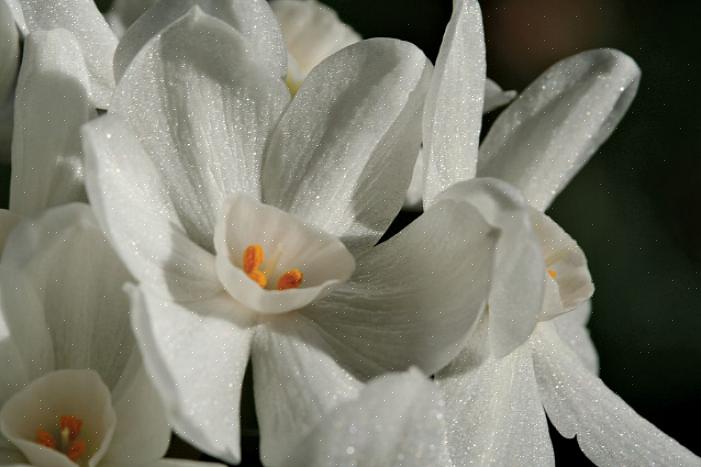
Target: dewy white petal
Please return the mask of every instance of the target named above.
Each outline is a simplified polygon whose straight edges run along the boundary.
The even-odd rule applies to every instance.
[[[359,465],[373,467],[396,465],[407,467],[450,465],[444,439],[445,427],[443,409],[440,393],[432,382],[415,370],[402,374],[392,374],[376,379],[360,391],[357,399],[341,404],[328,412],[315,428],[297,448],[292,458],[280,464],[270,464],[275,466],[320,467],[331,465]]]
[[[599,363],[598,354],[594,345],[591,339],[589,331],[586,326],[591,314],[591,301],[587,300],[571,311],[563,314],[554,319],[553,322],[561,339],[570,346],[581,360],[585,367],[595,375],[599,374]]]
[[[10,192],[10,210],[21,215],[35,215],[50,207],[74,201],[86,200],[83,184],[84,169],[79,130],[81,125],[97,114],[89,101],[90,80],[79,43],[71,33],[61,28],[50,31],[39,31],[31,33],[26,40],[15,100],[14,127],[12,146],[12,180]]]
[[[391,39],[370,39],[350,46],[331,56],[312,71],[281,118],[267,149],[263,172],[263,200],[293,214],[331,234],[340,237],[352,252],[373,246],[385,231],[401,207],[420,145],[420,110],[430,77],[430,64],[421,51],[411,44]]]
[[[539,321],[547,320],[573,309],[592,296],[594,288],[587,264],[586,257],[575,241],[556,223],[546,215],[530,207],[531,222],[536,233],[541,247],[547,273],[543,276],[546,282],[543,304],[543,308],[540,313]]]
[[[194,7],[190,12],[148,43],[137,56],[120,82],[110,109],[125,119],[137,136],[161,177],[189,237],[211,253],[214,228],[222,204],[227,195],[239,192],[260,198],[260,173],[263,151],[269,134],[289,100],[289,93],[282,80],[272,75],[263,65],[245,37],[223,22]]]
[[[333,9],[315,0],[273,0],[270,5],[279,22],[288,52],[292,59],[290,63],[294,63],[294,71],[292,64],[288,73],[288,85],[293,89],[298,89],[311,70],[325,59],[345,47],[360,41],[361,37],[349,26],[341,21]]]
[[[49,210],[41,216],[19,224],[8,239],[2,262],[23,271],[36,289],[45,310],[46,322],[53,341],[56,368],[91,368],[97,371],[108,386],[112,387],[119,378],[134,345],[128,318],[128,300],[121,287],[131,277],[104,237],[96,222],[89,206],[84,204],[72,204]]]
[[[0,2],[0,107],[11,98],[15,84],[19,62],[19,34],[11,10],[5,2]]]
[[[362,384],[338,365],[331,356],[329,346],[313,322],[295,312],[276,318],[257,328],[253,341],[252,358],[257,418],[261,435],[261,457],[266,465],[287,465],[292,451],[300,442],[322,419],[327,411],[339,404],[357,396]]]
[[[287,52],[278,23],[266,0],[161,0],[140,17],[126,32],[115,53],[114,66],[115,75],[120,79],[131,62],[148,41],[165,30],[168,26],[187,14],[192,7],[196,6],[209,15],[213,16],[226,23],[241,35],[250,51],[251,55],[256,57],[259,63],[274,77],[284,79],[287,69]],[[220,57],[213,60],[224,60]]]
[[[185,300],[197,300],[215,295],[222,290],[216,275],[213,256],[191,241],[186,234],[160,175],[134,136],[118,117],[107,115],[91,122],[83,128],[83,139],[86,158],[86,184],[91,202],[102,227],[108,232],[114,246],[129,269],[146,287],[162,296]]]
[[[492,80],[487,78],[485,82],[485,91],[483,113],[488,113],[511,102],[517,95],[516,91],[505,91],[496,83]]]
[[[15,214],[8,210],[4,209],[0,209],[0,255],[3,251],[5,246],[6,240],[8,236],[15,227],[21,220],[21,217]]]
[[[112,29],[118,37],[123,36],[124,32],[143,14],[156,3],[156,0],[114,0],[105,16]]]
[[[480,149],[477,175],[499,178],[511,183],[522,191],[530,204],[541,211],[546,209],[555,197],[609,136],[628,108],[637,90],[641,71],[632,59],[620,52],[608,48],[580,53],[557,63],[535,80],[499,117],[490,130]]]
[[[246,307],[261,313],[281,313],[300,308],[328,294],[335,286],[349,279],[355,268],[354,258],[338,239],[302,222],[291,215],[272,206],[262,204],[245,195],[235,195],[225,202],[222,218],[217,226],[215,234],[216,263],[217,273],[224,287],[234,299]],[[244,271],[242,261],[245,250],[252,245],[261,246],[265,257],[261,269],[268,281],[267,289],[250,279]],[[284,274],[296,268],[303,274],[302,286],[285,290],[276,290],[278,281]]]
[[[613,392],[604,385],[602,381],[585,368],[579,359],[558,336],[551,323],[540,323],[531,345],[534,356],[534,366],[541,397],[549,419],[561,434],[568,438],[576,437],[580,447],[589,459],[599,466],[629,466],[652,465],[701,466],[701,459],[641,417]]]
[[[93,104],[99,108],[106,108],[112,94],[115,84],[112,68],[113,55],[117,46],[117,40],[108,25],[92,0],[65,0],[50,2],[43,0],[16,0],[9,5],[14,7],[14,12],[19,25],[25,35],[38,31],[47,31],[58,28],[65,29],[73,33],[79,43],[90,77],[90,96]]]
[[[474,353],[467,349],[447,367],[436,375],[436,379],[443,391],[448,428],[448,444],[452,460],[457,467],[472,465],[500,467],[513,465],[542,466],[554,466],[555,462],[544,410],[539,398],[529,345],[527,344],[518,348],[505,357],[497,359],[490,358],[485,362],[476,361]]]
[[[437,200],[452,200],[470,205],[477,209],[487,222],[493,227],[499,229],[500,235],[495,252],[495,263],[489,299],[488,318],[488,342],[491,353],[498,357],[504,356],[526,341],[530,336],[543,306],[545,267],[540,243],[531,221],[530,210],[522,196],[518,191],[506,183],[495,179],[479,178],[455,184],[439,195]]]
[[[426,101],[423,118],[423,131],[425,179],[424,205],[430,207],[436,195],[455,182],[474,177],[476,170],[486,76],[485,46],[480,7],[476,0],[455,0],[453,4],[453,14],[445,32],[436,63],[436,69]]]
[[[196,303],[180,304],[163,300],[131,286],[129,290],[132,301],[132,326],[140,346],[145,366],[165,404],[171,425],[180,436],[203,451],[231,463],[238,463],[240,459],[240,402],[241,386],[248,360],[254,320],[244,309],[238,309],[234,301],[224,295]]]
[[[477,210],[465,204],[443,199],[400,233],[357,258],[357,269],[351,280],[335,289],[327,298],[313,304],[300,312],[315,321],[324,333],[336,359],[356,374],[365,378],[375,376],[389,370],[403,370],[415,364],[427,374],[432,374],[450,362],[460,351],[466,337],[486,303],[492,271],[497,233],[484,220]]]
[[[72,415],[82,420],[81,438],[86,442],[86,450],[83,458],[89,467],[96,467],[108,448],[112,438],[116,421],[116,416],[111,404],[110,393],[98,374],[91,370],[60,370],[49,373],[35,380],[5,403],[0,412],[0,430],[14,445],[18,447],[33,465],[39,467],[73,467],[77,464],[72,462],[62,453],[57,450],[46,448],[36,442],[37,429],[41,428],[47,430],[57,425],[61,416]]]

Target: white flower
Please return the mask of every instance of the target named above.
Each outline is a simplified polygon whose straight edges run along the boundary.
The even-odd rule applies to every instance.
[[[9,236],[0,266],[0,359],[2,366],[0,377],[0,465],[29,464],[40,467],[87,465],[94,466],[143,466],[192,465],[175,461],[159,461],[167,449],[170,432],[162,405],[144,370],[129,326],[128,299],[122,290],[122,284],[129,279],[128,273],[105,240],[88,205],[72,204],[49,210],[34,220],[20,223]]]
[[[573,240],[542,212],[613,130],[628,107],[638,86],[639,69],[630,58],[614,50],[594,50],[568,58],[550,68],[501,114],[478,150],[484,69],[473,65],[469,74],[454,66],[469,58],[474,64],[484,63],[480,12],[476,1],[457,2],[449,28],[460,28],[460,41],[441,49],[424,113],[424,153],[426,165],[425,205],[450,199],[478,204],[471,182],[459,182],[472,177],[495,177],[512,183],[523,195],[514,190],[498,202],[513,208],[514,216],[486,215],[487,221],[495,226],[520,224],[520,228],[507,229],[499,242],[489,306],[467,347],[453,363],[437,375],[446,397],[451,457],[457,465],[554,465],[545,413],[564,437],[576,437],[584,453],[598,465],[699,465],[699,459],[639,416],[595,376],[596,355],[584,329],[589,297],[593,290],[584,255]]]
[[[113,31],[118,37],[122,37],[127,29],[143,14],[152,6],[156,3],[156,0],[114,0],[110,6],[109,10],[105,15],[106,19]]]
[[[252,361],[263,457],[272,465],[284,458],[310,429],[291,416],[318,405],[311,394],[327,389],[327,372],[312,378],[306,371],[320,370],[318,359],[306,358],[304,348],[323,349],[362,378],[415,365],[430,374],[452,359],[486,299],[496,234],[473,208],[450,200],[438,204],[396,237],[373,248],[401,206],[420,139],[420,108],[430,76],[430,65],[417,48],[396,40],[373,39],[345,48],[315,68],[292,100],[284,83],[286,54],[282,42],[265,50],[254,47],[250,37],[281,38],[274,17],[262,18],[256,30],[240,30],[195,8],[149,41],[126,67],[107,115],[84,127],[88,195],[117,250],[141,285],[133,291],[133,323],[147,366],[167,404],[171,420],[178,433],[205,451],[235,463],[239,458],[239,390],[250,353]],[[288,335],[301,335],[302,348],[283,346]],[[292,380],[278,376],[288,368],[299,368],[300,378]],[[122,43],[149,15],[158,4],[131,27]],[[263,11],[249,8],[236,13],[258,15]],[[287,391],[295,397],[275,397],[275,391]]]

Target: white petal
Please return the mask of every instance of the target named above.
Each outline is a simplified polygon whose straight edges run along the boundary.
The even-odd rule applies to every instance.
[[[487,113],[492,111],[509,103],[516,97],[517,93],[514,91],[503,91],[499,85],[490,79],[486,79],[485,84],[485,92],[483,113]]]
[[[52,336],[56,368],[90,368],[98,372],[109,388],[115,384],[125,366],[134,345],[128,318],[129,303],[121,288],[130,276],[99,229],[89,206],[82,204],[72,204],[47,210],[42,216],[19,224],[9,237],[3,257],[3,263],[12,265],[25,273],[37,291],[45,310],[46,322]]]
[[[140,355],[137,350],[130,360],[129,364],[112,393],[112,401],[117,418],[116,426],[111,444],[103,459],[103,464],[126,465],[139,465],[153,462],[161,458],[165,453],[169,444],[171,433],[164,408],[149,375],[145,371]]]
[[[411,180],[407,191],[403,207],[403,209],[411,211],[418,211],[422,209],[422,201],[424,190],[424,159],[422,154],[420,151],[416,160],[412,174]]]
[[[231,463],[238,463],[240,458],[240,445],[239,408],[242,382],[249,354],[252,319],[244,310],[237,310],[231,298],[221,296],[201,302],[185,305],[162,300],[135,288],[130,288],[132,303],[132,325],[140,345],[146,368],[163,400],[171,423],[177,433],[200,450]]]
[[[5,2],[0,2],[0,104],[7,102],[11,97],[14,90],[15,81],[19,64],[19,35],[12,12]]]
[[[81,438],[86,442],[85,458],[89,459],[88,463],[89,467],[96,467],[105,453],[112,438],[117,418],[111,404],[110,393],[96,372],[89,370],[60,370],[49,373],[35,380],[3,405],[0,415],[0,428],[5,436],[16,445],[34,466],[41,467],[71,467],[76,466],[62,452],[44,447],[35,441],[37,429],[42,428],[50,431],[50,427],[58,427],[58,422],[61,416],[72,415],[82,420]]]
[[[114,0],[111,5],[109,10],[105,15],[108,22],[117,36],[123,36],[124,32],[142,15],[151,7],[156,3],[156,0]],[[118,45],[118,50],[122,45],[120,40],[120,45]],[[117,56],[117,52],[115,52],[115,59]]]
[[[5,209],[0,209],[0,255],[4,249],[7,237],[15,227],[20,221],[21,217]]]
[[[214,266],[214,257],[190,240],[186,234],[160,175],[134,136],[119,118],[108,115],[91,122],[83,128],[84,149],[86,156],[86,183],[90,199],[102,226],[108,233],[114,246],[134,276],[150,289],[163,296],[186,300],[195,300],[212,296],[221,290]]]
[[[340,405],[328,412],[324,418],[299,446],[291,460],[280,465],[306,467],[319,467],[332,465],[380,467],[393,465],[407,467],[450,465],[445,444],[445,427],[441,397],[435,385],[416,370],[407,373],[385,376],[373,381],[361,391],[357,399]]]
[[[121,79],[130,63],[150,39],[161,33],[171,24],[186,14],[194,5],[200,8],[206,13],[217,18],[237,30],[251,50],[251,53],[273,77],[285,78],[287,54],[279,26],[267,2],[262,0],[161,0],[140,17],[127,31],[120,42],[115,54],[114,69],[117,78]],[[222,56],[218,60],[225,60]]]
[[[427,374],[432,374],[447,364],[460,352],[464,340],[484,306],[489,290],[497,234],[474,208],[464,203],[445,200],[438,203],[400,233],[357,258],[356,272],[349,282],[338,287],[326,298],[301,311],[319,325],[333,349],[335,358],[363,377],[370,377],[388,370],[403,370],[415,364]]]
[[[538,320],[545,321],[572,309],[589,299],[593,295],[594,288],[587,264],[586,257],[578,245],[561,227],[546,215],[531,208],[531,221],[538,236],[548,275],[544,275],[546,284],[543,308]]]
[[[637,90],[640,74],[640,70],[632,59],[620,52],[608,48],[580,53],[557,63],[538,78],[501,114],[490,130],[480,149],[478,175],[496,177],[510,182],[522,191],[531,205],[540,210],[545,210],[556,196],[609,136],[628,108]]]
[[[455,0],[451,19],[446,29],[436,63],[436,68],[424,111],[423,122],[423,135],[425,166],[425,182],[424,205],[430,206],[437,194],[455,182],[475,177],[486,77],[485,50],[481,11],[477,0]]]
[[[89,101],[89,74],[84,62],[79,42],[70,32],[62,29],[32,32],[26,39],[15,101],[14,128],[12,147],[12,179],[10,197],[10,210],[21,215],[35,215],[49,207],[86,199],[83,184],[83,161],[79,130],[81,125],[96,115]]]
[[[591,314],[591,302],[587,300],[571,311],[555,318],[553,322],[561,339],[568,344],[581,360],[585,367],[590,370],[593,374],[598,375],[599,371],[599,360],[597,351],[591,339],[589,331],[586,326]]]
[[[59,28],[68,30],[75,36],[80,46],[90,78],[90,95],[93,105],[105,109],[112,95],[115,84],[112,68],[112,60],[117,44],[117,40],[108,25],[92,0],[63,0],[51,2],[44,0],[17,0],[22,12],[24,23],[19,22],[24,34],[29,34],[36,31],[47,31]]]
[[[341,21],[333,9],[315,0],[273,0],[270,5],[279,23],[288,51],[300,69],[296,80],[301,84],[311,70],[325,59],[343,48],[361,40],[360,36],[349,26]]]
[[[316,67],[306,80],[283,116],[268,146],[263,173],[264,201],[294,214],[333,235],[340,237],[351,250],[370,247],[377,242],[401,207],[420,144],[419,113],[430,76],[430,65],[423,53],[410,44],[390,39],[370,39],[350,46],[335,54]]]
[[[302,222],[293,216],[272,206],[262,204],[245,195],[234,195],[225,202],[222,218],[217,226],[215,234],[216,264],[218,276],[224,287],[234,299],[246,307],[262,313],[281,313],[301,308],[327,294],[336,286],[350,278],[355,267],[354,258],[338,239]],[[250,279],[243,270],[242,259],[245,249],[253,244],[263,247],[265,259],[262,265],[269,283],[267,289]],[[284,290],[276,290],[278,278],[294,268],[299,269],[303,275],[303,282],[299,288]]]
[[[438,196],[437,200],[449,199],[458,202],[463,202],[475,207],[490,225],[500,230],[500,235],[495,252],[495,263],[489,300],[488,320],[489,334],[488,339],[491,352],[498,357],[504,356],[526,341],[530,337],[542,307],[544,293],[543,288],[545,269],[540,242],[531,222],[530,211],[521,194],[508,184],[495,179],[479,178],[455,184]]]
[[[439,373],[436,378],[444,394],[448,428],[448,441],[451,457],[456,466],[476,465],[481,466],[555,466],[553,452],[544,411],[539,399],[529,345],[524,345],[501,359],[491,359],[475,367],[475,355],[466,350],[446,368]]]
[[[256,54],[244,37],[226,24],[194,7],[189,13],[147,44],[136,58],[120,82],[110,110],[122,116],[130,125],[161,175],[187,232],[198,244],[211,251],[214,227],[219,210],[226,196],[238,192],[247,193],[256,198],[260,198],[260,170],[264,146],[269,133],[289,100],[289,93],[282,80],[274,77],[258,62]]]
[[[329,348],[313,322],[296,313],[276,317],[257,329],[253,343],[252,355],[256,409],[261,437],[261,457],[267,465],[286,465],[291,451],[321,420],[325,413],[340,403],[356,397],[361,384],[334,361],[329,352]]]
[[[0,373],[0,407],[17,391],[33,379],[54,368],[54,359],[52,341],[46,325],[43,306],[34,288],[26,276],[14,268],[3,264],[0,268],[0,365],[3,369]],[[0,447],[2,444],[2,436],[0,436]]]
[[[587,457],[599,466],[638,466],[642,465],[687,466],[701,465],[699,458],[641,417],[613,392],[604,385],[602,381],[585,368],[579,359],[559,338],[554,327],[548,323],[538,325],[538,331],[533,340],[534,366],[542,400],[550,420],[560,433],[567,438],[576,437],[580,447]]]

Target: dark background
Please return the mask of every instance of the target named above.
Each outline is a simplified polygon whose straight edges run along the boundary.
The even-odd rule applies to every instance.
[[[590,329],[601,359],[601,378],[639,413],[699,455],[701,446],[694,423],[701,419],[701,195],[701,100],[698,87],[701,1],[578,0],[489,0],[481,2],[484,14],[489,75],[506,89],[521,90],[553,62],[579,51],[597,47],[614,47],[634,57],[643,73],[639,94],[617,131],[560,196],[548,213],[580,244],[587,254],[596,289]],[[324,0],[364,37],[387,36],[412,41],[434,61],[451,9],[451,0]],[[558,465],[591,465],[579,451],[574,441],[564,440],[551,429]],[[256,432],[245,430],[243,439],[244,465],[258,465]],[[186,456],[189,448],[176,440],[172,454]],[[251,411],[243,415],[245,427],[253,424]],[[410,214],[399,217],[397,227],[411,220]],[[249,394],[244,396],[247,405],[253,403]],[[3,169],[4,187],[9,174]],[[104,8],[110,0],[98,2]]]

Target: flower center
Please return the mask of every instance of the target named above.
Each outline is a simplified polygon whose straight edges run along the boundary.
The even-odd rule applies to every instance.
[[[280,253],[279,248],[277,253],[267,267],[261,270],[261,267],[265,261],[265,255],[263,247],[257,243],[246,247],[243,254],[242,267],[248,277],[264,289],[268,287],[268,277],[274,277],[275,271]],[[276,289],[280,291],[299,288],[303,280],[303,272],[296,268],[292,268],[280,276],[277,282]]]
[[[57,450],[65,455],[71,460],[76,462],[85,454],[87,445],[84,439],[79,438],[83,422],[80,418],[70,415],[64,415],[59,418],[57,426],[58,440],[53,434],[42,427],[39,427],[36,434],[36,442],[41,445],[48,448]]]

